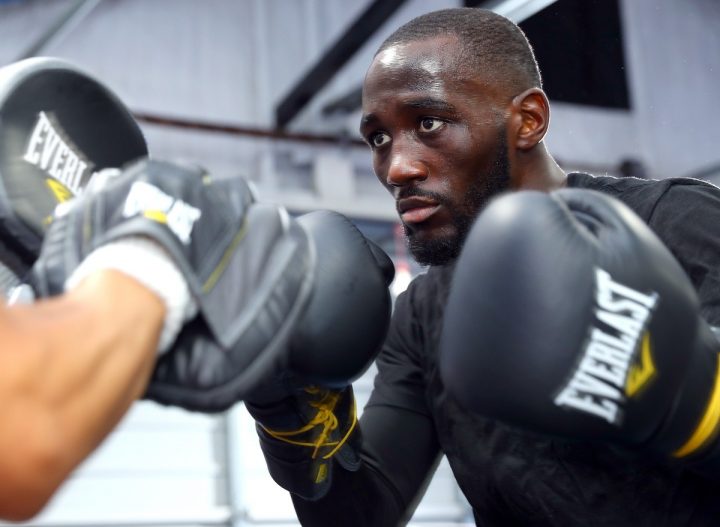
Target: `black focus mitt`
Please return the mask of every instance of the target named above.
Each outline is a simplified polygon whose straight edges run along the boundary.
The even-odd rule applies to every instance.
[[[106,168],[120,167],[130,161],[148,154],[143,134],[129,111],[114,93],[86,72],[63,60],[51,58],[31,58],[0,68],[0,291],[5,292],[22,279],[37,257],[44,234],[56,205],[80,193],[94,174]]]

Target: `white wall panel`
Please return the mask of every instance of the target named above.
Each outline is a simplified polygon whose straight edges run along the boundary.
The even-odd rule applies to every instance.
[[[720,85],[720,3],[715,0],[691,0],[680,2],[669,0],[625,0],[622,4],[626,22],[626,38],[635,117],[637,121],[637,136],[641,143],[641,153],[652,174],[658,177],[684,175],[713,163],[720,164],[720,153],[717,148],[717,131],[712,123],[720,122],[720,107],[717,103],[717,95]]]
[[[685,175],[712,164],[720,164],[720,155],[716,147],[717,133],[712,124],[720,121],[720,106],[716,102],[720,80],[720,3],[715,0],[621,0],[621,14],[623,19],[626,61],[632,108],[629,112],[600,110],[574,105],[554,104],[548,143],[555,154],[569,165],[615,167],[626,157],[633,157],[645,163],[650,177],[662,178]]]
[[[85,24],[47,52],[71,58],[87,66],[119,92],[128,105],[134,109],[179,116],[236,122],[252,122],[254,107],[252,96],[253,69],[252,28],[254,3],[223,0],[207,0],[200,2],[189,0],[105,0],[88,18]]]
[[[550,151],[564,167],[571,169],[575,165],[585,168],[597,167],[601,172],[619,164],[620,160],[630,157],[635,158],[644,158],[641,139],[637,132],[638,120],[633,113],[625,110],[606,110],[551,101],[551,114],[549,131],[546,136],[546,142]]]
[[[72,4],[71,0],[30,0],[0,5],[0,66],[20,59],[28,48],[38,40],[61,15],[65,13]]]
[[[182,524],[201,523],[207,525],[227,524],[230,516],[226,455],[227,445],[223,418],[158,406],[149,402],[141,402],[134,405],[119,426],[108,438],[72,475],[53,498],[49,505],[38,517],[24,525],[41,526],[85,526],[153,524]]]

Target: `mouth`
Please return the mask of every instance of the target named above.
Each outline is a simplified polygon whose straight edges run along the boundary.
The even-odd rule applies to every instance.
[[[401,219],[406,224],[419,224],[429,219],[439,209],[441,205],[434,201],[426,198],[418,197],[411,197],[398,200],[397,205],[397,209]]]

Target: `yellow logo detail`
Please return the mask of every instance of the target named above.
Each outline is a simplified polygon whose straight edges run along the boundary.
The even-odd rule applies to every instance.
[[[625,392],[628,397],[632,397],[640,391],[650,380],[655,375],[656,369],[652,358],[649,334],[647,331],[643,337],[640,356],[638,361],[630,367],[627,378],[625,388]]]
[[[327,464],[323,463],[319,465],[315,481],[316,484],[322,483],[327,477],[328,473]]]
[[[143,216],[149,219],[157,222],[163,224],[167,224],[167,217],[166,213],[160,210],[147,210],[143,212]]]
[[[68,189],[65,185],[54,179],[50,179],[46,179],[46,183],[53,193],[58,202],[61,203],[66,201],[74,196],[73,192]]]

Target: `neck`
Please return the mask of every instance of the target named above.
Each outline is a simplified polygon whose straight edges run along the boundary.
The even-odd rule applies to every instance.
[[[513,186],[515,189],[549,191],[562,187],[566,184],[567,175],[565,173],[546,149],[544,143],[540,142],[531,151],[522,153],[517,156],[516,161],[518,170],[514,171]]]

